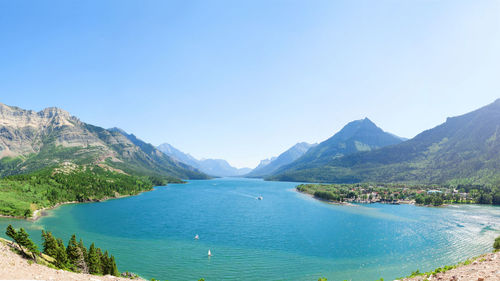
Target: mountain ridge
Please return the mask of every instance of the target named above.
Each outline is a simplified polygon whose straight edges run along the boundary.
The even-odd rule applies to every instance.
[[[402,142],[402,138],[390,133],[384,131],[367,118],[352,121],[347,124],[339,131],[329,138],[310,149],[299,158],[291,163],[280,168],[274,172],[271,176],[290,171],[299,170],[324,164],[334,159],[350,154],[362,151],[368,151],[390,145],[396,144]]]
[[[331,160],[321,165],[306,167],[300,170],[283,172],[269,177],[269,179],[329,182],[364,182],[368,181],[385,182],[405,182],[462,184],[467,183],[500,184],[500,175],[498,171],[500,164],[500,98],[495,102],[463,115],[447,118],[445,122],[433,128],[424,131],[413,138],[401,143],[368,152],[357,153]]]
[[[122,134],[83,122],[66,111],[55,107],[46,108],[38,112],[0,103],[0,176],[36,171],[48,167],[56,166],[66,162],[70,162],[80,165],[97,165],[125,173],[161,176],[175,178],[206,178],[207,176],[193,168],[183,164],[182,165],[155,149],[143,150],[151,147],[144,143],[142,148],[135,144]]]
[[[237,168],[230,165],[226,160],[222,159],[202,159],[198,160],[189,154],[183,152],[168,143],[164,143],[156,147],[160,150],[166,154],[180,162],[185,163],[209,175],[219,177],[228,177],[241,176],[251,171],[251,168]]]
[[[305,142],[301,142],[296,144],[278,156],[270,159],[261,160],[260,164],[253,170],[249,173],[244,176],[247,177],[263,177],[271,174],[275,171],[284,166],[291,163],[306,153],[308,150],[317,145],[318,144],[310,144]]]

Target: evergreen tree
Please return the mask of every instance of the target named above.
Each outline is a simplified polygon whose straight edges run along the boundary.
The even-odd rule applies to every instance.
[[[114,276],[119,276],[119,272],[118,272],[116,263],[115,259],[113,255],[111,255],[110,262],[110,273],[108,273]]]
[[[75,266],[77,271],[80,272],[84,273],[88,273],[88,266],[86,262],[82,251],[80,248],[81,247],[76,247],[76,252],[78,256],[74,263],[74,267]]]
[[[57,244],[58,244],[56,252],[56,267],[61,268],[66,268],[67,266],[68,261],[66,251],[62,239],[57,239]]]
[[[15,236],[17,238],[16,243],[17,243],[21,246],[29,250],[32,254],[33,259],[36,261],[36,256],[38,253],[38,248],[36,244],[29,238],[29,234],[23,229],[25,228],[20,228],[20,229]]]
[[[88,264],[88,258],[87,249],[85,247],[82,239],[80,239],[79,245],[78,245],[80,249],[81,250],[84,257],[85,262]]]
[[[81,254],[81,251],[79,251],[79,247],[76,241],[76,236],[77,235],[73,234],[67,245],[66,250],[67,255],[69,263],[73,265],[76,265],[76,263],[79,259]]]
[[[16,242],[17,244],[16,239],[17,234],[15,230],[12,226],[12,225],[9,224],[6,230],[6,235],[12,239],[12,243]]]
[[[43,246],[43,253],[44,253],[51,257],[56,258],[57,256],[57,251],[58,245],[57,241],[54,237],[51,232],[46,232],[42,230]]]
[[[110,274],[111,269],[110,265],[110,261],[108,255],[108,251],[104,251],[106,252],[101,256],[101,270],[103,275]]]
[[[100,274],[101,272],[101,268],[99,256],[97,252],[97,250],[94,243],[93,242],[89,248],[88,255],[88,267],[89,273],[94,274]]]

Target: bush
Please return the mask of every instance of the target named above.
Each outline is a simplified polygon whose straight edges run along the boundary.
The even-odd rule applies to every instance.
[[[495,250],[500,250],[500,236],[496,238],[494,242],[493,247]]]

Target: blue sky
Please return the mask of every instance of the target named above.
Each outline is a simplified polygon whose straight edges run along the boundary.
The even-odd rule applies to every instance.
[[[127,1],[123,0],[47,1],[0,0],[0,102],[36,111],[51,106],[61,107],[86,122],[105,127],[120,127],[155,145],[166,142],[199,158],[222,158],[239,167],[257,165],[259,160],[276,155],[299,141],[319,142],[331,136],[349,121],[368,117],[384,130],[408,138],[445,121],[446,117],[462,114],[492,102],[500,95],[500,0],[409,0],[281,1],[277,0],[227,1]]]

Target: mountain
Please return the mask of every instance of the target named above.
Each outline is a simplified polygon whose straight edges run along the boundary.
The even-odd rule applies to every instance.
[[[206,178],[206,175],[187,165],[174,160],[158,150],[151,145],[143,142],[131,135],[124,134],[116,130],[108,130],[82,122],[62,109],[51,107],[38,112],[5,105],[0,103],[0,176],[32,172],[45,168],[70,163],[81,165],[97,165],[109,170],[130,174],[189,179],[196,178]]]
[[[194,167],[199,167],[199,161],[195,158],[189,154],[183,152],[179,150],[171,145],[167,143],[163,143],[157,147],[158,149],[177,161],[187,164]]]
[[[423,132],[412,139],[398,144],[367,152],[362,152],[331,159],[319,165],[304,165],[300,168],[285,170],[269,178],[277,180],[311,181],[324,182],[406,182],[446,184],[483,184],[496,185],[500,184],[500,98],[493,103],[474,111],[457,117],[447,118],[446,122],[432,129]]]
[[[368,151],[390,145],[401,143],[403,140],[395,135],[385,132],[374,124],[370,119],[366,118],[365,119],[357,120],[351,122],[346,125],[336,134],[307,151],[304,155],[293,162],[278,169],[274,174],[280,174],[284,173],[289,174],[295,171],[319,167],[324,165],[334,159],[350,154],[362,151]]]
[[[260,161],[259,164],[254,170],[256,169],[260,169],[269,164],[277,158],[278,157],[270,157],[272,158],[265,159]]]
[[[158,146],[157,148],[169,156],[175,159],[180,162],[185,163],[194,167],[206,174],[219,177],[228,177],[241,176],[250,172],[252,170],[249,168],[237,168],[230,165],[226,160],[220,159],[204,159],[198,160],[190,155],[183,152],[177,149],[168,143],[165,143]]]
[[[226,160],[220,159],[203,159],[199,161],[199,169],[204,172],[210,175],[219,176],[225,176],[229,177],[234,176],[241,176],[250,172],[252,170],[249,168],[236,168],[230,165]]]
[[[274,158],[262,160],[258,166],[248,174],[244,176],[248,177],[263,177],[271,174],[280,168],[286,165],[291,163],[303,155],[312,147],[316,146],[318,144],[311,144],[304,142],[300,142],[302,143],[298,143],[278,156],[279,157],[272,157]]]

